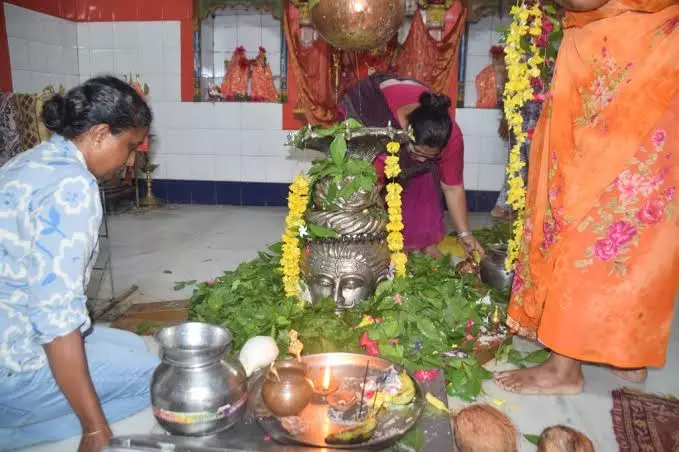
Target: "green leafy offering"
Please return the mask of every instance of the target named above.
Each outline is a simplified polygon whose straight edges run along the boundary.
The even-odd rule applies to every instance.
[[[135,333],[141,336],[147,335],[156,330],[164,326],[164,324],[158,322],[148,321],[141,321],[137,327]]]
[[[549,357],[551,352],[546,349],[540,349],[527,354],[523,354],[514,349],[510,345],[506,345],[497,350],[496,357],[497,360],[501,360],[505,359],[510,363],[520,368],[527,368],[529,364],[536,365],[546,362]]]
[[[309,171],[312,185],[326,179],[331,179],[329,183],[327,201],[331,204],[335,199],[346,200],[359,190],[369,191],[373,189],[377,181],[377,175],[371,163],[363,160],[350,157],[347,153],[347,146],[345,136],[341,133],[336,135],[331,144],[329,158],[315,161]],[[329,208],[329,206],[318,206],[324,208]]]
[[[490,245],[502,243],[507,244],[512,235],[511,224],[510,222],[497,221],[492,226],[480,229],[474,231],[474,235],[479,241],[486,248]]]
[[[337,315],[335,303],[329,299],[310,305],[293,298],[285,298],[279,266],[280,244],[276,244],[252,261],[241,264],[235,271],[228,271],[212,283],[198,283],[190,301],[189,319],[226,326],[232,332],[234,340],[233,353],[237,352],[250,336],[267,335],[274,337],[282,353],[287,350],[289,329],[296,329],[305,345],[305,353],[343,352],[359,352],[358,339],[366,332],[370,340],[377,341],[381,356],[405,367],[410,371],[435,368],[442,369],[446,377],[448,393],[464,400],[472,400],[482,391],[482,382],[492,375],[480,365],[473,354],[473,341],[470,336],[477,337],[493,306],[476,302],[488,293],[497,299],[502,295],[487,287],[478,285],[473,276],[459,274],[449,260],[436,261],[424,255],[412,255],[408,264],[409,278],[382,282],[373,296],[354,309]],[[365,315],[381,321],[357,329]],[[445,353],[453,350],[467,354],[463,359]]]

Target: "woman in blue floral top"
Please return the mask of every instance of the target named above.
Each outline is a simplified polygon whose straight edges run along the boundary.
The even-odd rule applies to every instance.
[[[98,252],[98,236],[103,214],[96,180],[109,178],[130,159],[149,131],[153,115],[144,100],[127,84],[113,77],[93,78],[62,96],[57,95],[44,105],[42,121],[54,134],[51,139],[16,157],[0,168],[0,450],[16,449],[43,442],[63,439],[81,434],[80,452],[98,452],[111,438],[109,423],[141,411],[150,404],[149,388],[151,375],[158,362],[157,357],[149,353],[139,337],[130,333],[91,325],[86,306],[85,289]]]

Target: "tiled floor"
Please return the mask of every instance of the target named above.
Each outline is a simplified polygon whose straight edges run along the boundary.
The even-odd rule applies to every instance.
[[[160,210],[111,218],[110,225],[115,284],[118,291],[137,283],[140,289],[134,296],[137,301],[176,299],[190,295],[190,291],[174,292],[174,281],[211,278],[255,256],[257,251],[279,239],[285,213],[284,209],[266,208],[191,207],[169,207]],[[484,387],[486,394],[481,400],[498,405],[511,417],[523,434],[538,434],[546,425],[569,424],[585,433],[595,442],[596,450],[605,452],[617,450],[610,419],[611,400],[610,391],[625,384],[601,368],[587,367],[585,371],[586,381],[585,393],[574,397],[532,396],[517,396],[502,392],[490,381]],[[646,383],[637,387],[649,392],[679,394],[679,329],[676,316],[666,368],[652,370]],[[119,435],[148,433],[157,429],[151,413],[147,411],[113,425],[114,432]],[[77,450],[78,439],[32,448],[33,452],[68,452]],[[484,215],[476,215],[471,219],[474,226],[484,225],[490,220]],[[531,451],[535,448],[523,440],[521,451]],[[462,404],[451,399],[451,407],[459,408]],[[522,341],[516,346],[529,347],[534,346]]]

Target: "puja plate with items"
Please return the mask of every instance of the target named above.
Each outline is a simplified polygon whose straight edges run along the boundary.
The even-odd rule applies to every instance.
[[[338,449],[379,449],[395,443],[417,423],[424,409],[425,399],[421,385],[403,369],[384,359],[360,354],[342,353],[327,353],[303,356],[299,364],[306,366],[306,384],[298,386],[305,394],[310,386],[313,392],[310,402],[294,415],[280,416],[273,413],[280,413],[279,399],[271,397],[272,381],[277,381],[275,375],[277,366],[282,370],[291,368],[289,361],[281,361],[273,365],[271,370],[251,383],[256,420],[265,432],[277,441],[315,447]]]

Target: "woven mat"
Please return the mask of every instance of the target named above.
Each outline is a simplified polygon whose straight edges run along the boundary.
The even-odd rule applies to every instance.
[[[658,452],[679,452],[679,399],[670,396],[666,397],[648,394],[628,389],[613,390],[613,408],[611,412],[615,434],[621,452],[653,451]]]

